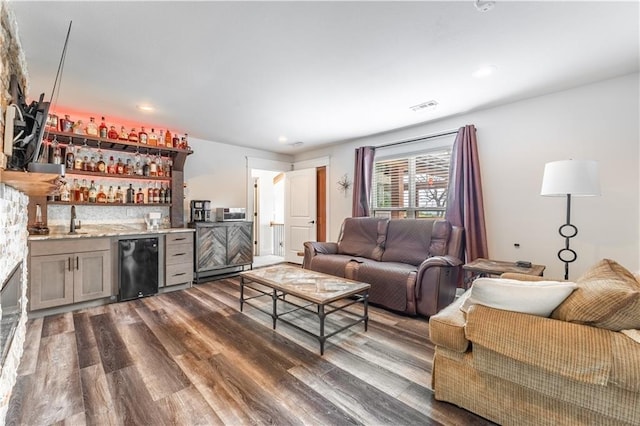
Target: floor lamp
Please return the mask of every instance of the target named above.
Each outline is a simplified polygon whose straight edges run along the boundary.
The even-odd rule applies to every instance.
[[[576,236],[578,232],[577,227],[570,223],[571,201],[571,196],[595,196],[600,195],[600,191],[598,171],[598,165],[596,161],[588,160],[565,160],[550,162],[545,164],[541,193],[544,196],[566,196],[567,201],[566,214],[566,223],[560,226],[559,233],[565,240],[565,247],[558,251],[557,257],[565,264],[565,274],[564,279],[568,281],[569,273],[569,263],[574,262],[577,258],[576,252],[570,248],[570,239]]]

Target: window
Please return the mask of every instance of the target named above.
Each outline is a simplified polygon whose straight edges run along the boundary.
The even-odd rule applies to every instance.
[[[399,158],[378,160],[374,162],[371,209],[374,217],[405,218],[435,218],[444,217],[448,191],[451,150],[447,148]]]

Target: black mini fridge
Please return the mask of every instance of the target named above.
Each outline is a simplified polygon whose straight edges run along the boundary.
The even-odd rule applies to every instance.
[[[128,239],[119,241],[119,301],[129,300],[156,294],[158,291],[159,273],[158,256],[158,237],[150,238]]]

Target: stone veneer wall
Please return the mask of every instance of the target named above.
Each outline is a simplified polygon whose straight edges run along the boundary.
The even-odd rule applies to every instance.
[[[0,183],[0,283],[5,281],[15,265],[22,261],[23,265],[22,286],[22,314],[16,330],[5,362],[0,371],[0,424],[4,424],[12,389],[15,383],[18,369],[23,352],[26,331],[27,311],[27,244],[28,196],[12,188]],[[17,75],[24,93],[28,94],[28,79],[25,56],[19,40],[17,23],[13,14],[6,1],[0,1],[0,135],[4,135],[4,117],[6,109],[10,102],[9,83],[11,74]],[[0,153],[0,167],[6,165],[4,155]]]
[[[29,198],[24,194],[10,187],[0,183],[0,283],[4,282],[17,264],[23,261],[21,303],[22,313],[6,358],[0,370],[0,424],[4,424],[5,418],[12,389],[16,381],[17,372],[23,352],[26,331],[27,311],[27,256],[28,252],[27,243],[27,217],[26,212]]]

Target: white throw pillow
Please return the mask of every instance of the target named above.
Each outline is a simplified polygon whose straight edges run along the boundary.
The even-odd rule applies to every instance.
[[[518,312],[545,317],[549,317],[555,308],[571,294],[577,286],[571,282],[545,281],[522,281],[510,279],[494,278],[479,278],[474,281],[466,299],[459,308],[465,313],[472,304],[479,304],[499,309]]]

